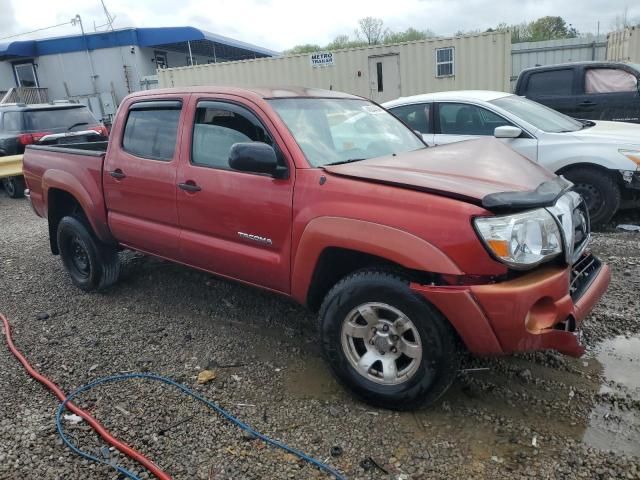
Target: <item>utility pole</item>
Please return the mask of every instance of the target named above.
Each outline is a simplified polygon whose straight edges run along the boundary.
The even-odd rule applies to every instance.
[[[102,3],[103,10],[107,19],[107,25],[109,30],[113,31],[113,23],[115,19],[115,17],[111,15],[107,8],[104,0],[101,0],[101,5]]]
[[[86,53],[90,70],[92,87],[93,87],[93,94],[97,93],[96,81],[97,77],[93,63],[85,33],[80,15],[76,13],[76,16],[71,19],[71,24],[74,25],[79,24],[81,31]]]

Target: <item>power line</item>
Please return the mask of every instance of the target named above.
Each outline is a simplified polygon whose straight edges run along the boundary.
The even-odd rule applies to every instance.
[[[59,24],[55,25],[34,30],[13,35],[4,37],[0,37],[0,40],[3,40],[22,36],[38,32],[55,28],[62,26],[69,25],[72,23],[70,22],[66,22]]]

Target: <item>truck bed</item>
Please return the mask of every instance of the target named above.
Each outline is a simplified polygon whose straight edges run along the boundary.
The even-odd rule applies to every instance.
[[[103,163],[108,142],[93,142],[69,145],[57,146],[27,146],[23,159],[23,171],[29,194],[30,201],[36,213],[43,218],[48,218],[48,203],[58,194],[65,192],[72,195],[81,205],[95,232],[102,238],[110,238],[107,223],[102,184]]]

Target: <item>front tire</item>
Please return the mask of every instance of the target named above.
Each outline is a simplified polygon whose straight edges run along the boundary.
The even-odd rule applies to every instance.
[[[593,168],[578,167],[567,171],[562,175],[574,184],[574,190],[581,195],[584,200],[589,212],[590,220],[593,225],[600,225],[608,223],[620,207],[621,197],[620,189],[614,178],[607,173]]]
[[[444,317],[421,297],[410,290],[408,281],[394,274],[382,271],[362,270],[342,279],[327,295],[320,310],[320,333],[324,356],[338,379],[357,395],[372,405],[395,410],[405,410],[436,402],[452,383],[456,376],[460,358],[457,337]]]
[[[23,177],[9,177],[7,178],[3,178],[2,181],[3,187],[7,193],[9,197],[15,199],[24,197],[24,193],[26,186]]]
[[[62,261],[74,285],[87,292],[102,290],[115,283],[118,277],[120,264],[117,251],[115,247],[100,242],[93,234],[85,219],[71,216],[66,216],[60,220],[57,231],[57,240]]]

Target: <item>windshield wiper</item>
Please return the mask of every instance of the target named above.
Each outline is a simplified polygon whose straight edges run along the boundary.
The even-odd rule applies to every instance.
[[[366,158],[353,158],[351,159],[347,159],[325,164],[325,166],[338,165],[356,162],[364,160],[366,160]]]
[[[84,125],[88,125],[88,122],[79,122],[74,124],[69,127],[68,127],[67,131],[69,131],[73,128]]]
[[[582,128],[581,129],[592,127],[596,125],[594,121],[583,119],[579,119],[578,122],[579,120],[582,124]]]

